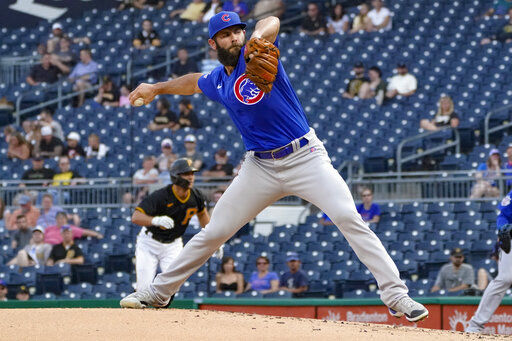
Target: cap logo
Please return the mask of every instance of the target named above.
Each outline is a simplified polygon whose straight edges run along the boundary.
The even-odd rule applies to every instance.
[[[231,17],[230,19],[229,14],[225,14],[223,15],[222,15],[221,19],[222,21],[227,22],[231,21]]]
[[[188,159],[187,160],[187,161],[189,168],[192,164],[192,160]]]

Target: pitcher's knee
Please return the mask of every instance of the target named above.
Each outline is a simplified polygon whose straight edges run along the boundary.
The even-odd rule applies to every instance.
[[[344,227],[353,226],[361,223],[362,224],[366,225],[362,219],[359,213],[355,210],[349,210],[341,211],[341,210],[335,214],[331,217],[329,214],[329,216],[334,223],[339,227]]]

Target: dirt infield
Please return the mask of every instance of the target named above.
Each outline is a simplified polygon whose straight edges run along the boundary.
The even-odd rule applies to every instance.
[[[313,339],[324,340],[416,340],[420,341],[431,340],[505,340],[505,336],[492,336],[472,335],[458,332],[442,331],[427,329],[415,329],[408,327],[396,327],[373,324],[340,322],[265,316],[248,314],[178,309],[160,310],[149,309],[143,310],[97,309],[0,309],[0,340],[135,340],[244,340],[309,340]]]

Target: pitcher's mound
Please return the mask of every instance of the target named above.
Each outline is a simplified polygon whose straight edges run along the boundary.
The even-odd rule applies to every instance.
[[[421,341],[430,340],[505,340],[504,336],[485,336],[427,329],[416,329],[408,327],[395,327],[375,324],[326,321],[311,319],[276,317],[248,314],[208,311],[172,309],[160,310],[149,309],[143,310],[109,309],[0,309],[0,334],[2,340],[57,340],[61,339],[76,340],[247,340],[354,340],[376,340],[380,341],[415,340]]]

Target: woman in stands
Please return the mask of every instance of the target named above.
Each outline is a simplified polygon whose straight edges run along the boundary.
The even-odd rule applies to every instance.
[[[31,152],[30,146],[19,132],[16,132],[11,135],[9,139],[9,143],[7,153],[7,158],[17,158],[23,160],[27,160],[30,156],[30,150]]]
[[[261,256],[256,259],[257,271],[253,272],[251,276],[248,289],[258,291],[262,294],[266,294],[271,293],[278,291],[279,287],[279,278],[276,272],[269,272],[269,258]]]
[[[342,4],[338,3],[333,7],[331,15],[328,19],[327,27],[329,34],[339,33],[341,34],[347,32],[349,29],[350,24],[348,15],[346,14]]]
[[[364,3],[362,3],[359,7],[359,13],[354,19],[352,24],[352,28],[350,32],[351,33],[356,33],[360,31],[365,31],[370,32],[372,29],[372,24],[371,20],[368,16],[369,8],[368,4]]]
[[[454,111],[454,104],[452,99],[448,96],[442,96],[438,103],[438,110],[435,116],[432,120],[424,119],[420,120],[420,127],[426,130],[431,131],[435,131],[447,126],[449,126],[453,128],[457,128],[459,124],[459,117]]]
[[[227,256],[222,259],[221,269],[216,275],[216,292],[219,293],[227,291],[232,291],[236,294],[240,294],[244,291],[245,283],[244,278],[242,274],[236,270],[234,263],[234,258]]]
[[[486,162],[479,165],[476,173],[477,183],[473,187],[471,193],[471,198],[494,197],[500,197],[500,191],[496,179],[501,176],[502,160],[498,149],[492,149]]]

